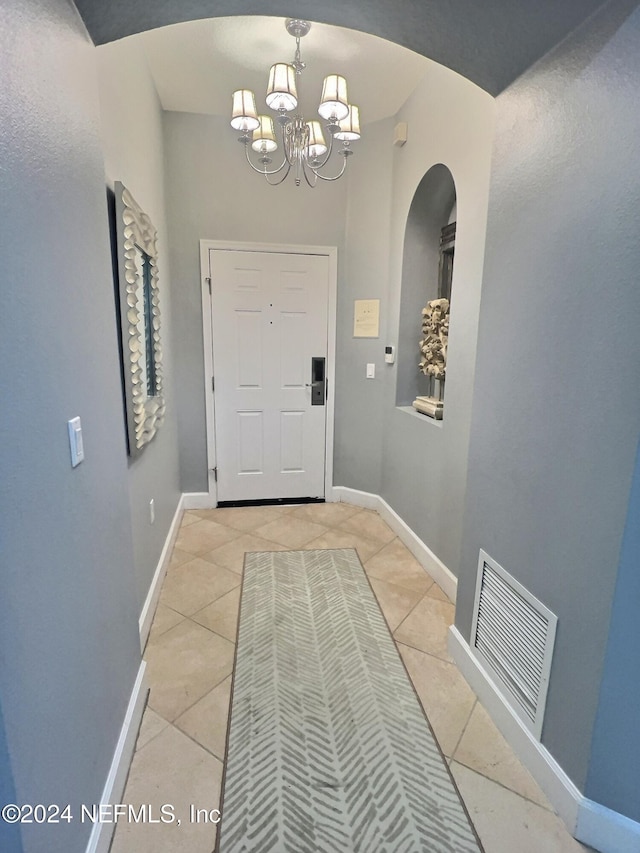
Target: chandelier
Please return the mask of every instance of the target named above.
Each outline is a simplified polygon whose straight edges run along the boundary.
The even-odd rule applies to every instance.
[[[277,185],[283,182],[292,170],[296,186],[300,186],[303,177],[309,186],[314,187],[318,179],[335,182],[344,174],[348,158],[352,153],[351,142],[360,138],[359,109],[347,102],[347,85],[344,76],[333,74],[325,77],[318,112],[324,120],[328,138],[328,145],[319,120],[306,121],[296,110],[298,105],[296,81],[306,66],[300,56],[300,39],[310,31],[311,23],[298,19],[287,19],[285,25],[288,33],[296,39],[296,50],[292,63],[275,63],[270,70],[266,98],[266,105],[276,113],[279,127],[279,143],[276,138],[273,118],[268,115],[257,115],[254,92],[246,89],[237,90],[233,94],[231,127],[241,132],[239,141],[244,144],[247,161],[253,170],[263,175],[270,184]],[[278,166],[270,168],[273,162],[271,155],[277,150],[280,142],[282,149],[282,160]],[[334,140],[339,140],[342,146],[333,159],[332,154],[338,147]],[[336,171],[339,156],[343,161]]]

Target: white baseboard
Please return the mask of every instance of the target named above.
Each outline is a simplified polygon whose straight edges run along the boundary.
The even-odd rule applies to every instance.
[[[100,800],[101,804],[112,804],[121,802],[146,702],[148,691],[145,681],[145,673],[146,663],[142,660],[133,688],[105,785]],[[108,853],[116,823],[98,822],[93,825],[92,832],[85,853]]]
[[[449,598],[455,603],[457,591],[457,579],[446,566],[414,532],[381,496],[366,492],[344,487],[333,487],[333,501],[341,501],[365,508],[376,510],[425,569],[430,576],[435,580]]]
[[[371,509],[378,511],[382,502],[382,498],[376,494],[345,487],[341,487],[333,486],[333,500],[336,502],[343,502],[364,508]]]
[[[576,826],[580,799],[582,794],[543,745],[535,738],[505,700],[486,670],[473,654],[468,644],[454,625],[449,629],[448,644],[449,651],[462,674],[475,692],[495,723],[518,757],[529,770],[573,835]]]
[[[448,644],[449,651],[458,667],[515,753],[529,771],[543,791],[571,834],[580,841],[603,853],[637,853],[640,849],[640,824],[585,797],[545,747],[535,738],[505,700],[489,674],[472,652],[470,647],[456,627],[452,626],[449,631]]]
[[[184,510],[199,509],[210,509],[216,507],[216,502],[214,497],[208,492],[199,492],[197,493],[183,493],[182,498],[182,507]]]
[[[582,798],[575,836],[580,841],[603,853],[637,853],[640,849],[640,824],[608,808],[586,798]]]
[[[159,598],[162,585],[168,566],[175,541],[180,525],[183,512],[184,494],[179,501],[172,521],[146,598],[139,619],[139,626],[141,650],[143,654]]]

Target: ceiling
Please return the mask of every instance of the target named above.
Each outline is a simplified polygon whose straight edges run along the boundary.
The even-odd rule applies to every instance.
[[[258,112],[267,112],[264,101],[269,69],[275,61],[292,61],[295,49],[295,39],[286,32],[283,18],[254,16],[219,18],[188,22],[147,32],[134,37],[140,40],[163,107],[167,110],[230,116],[231,94],[237,88],[249,88],[255,92]],[[362,125],[396,114],[417,83],[434,64],[422,56],[378,37],[324,24],[313,23],[309,33],[301,39],[301,56],[307,66],[298,82],[299,101],[303,114],[310,118],[315,115],[320,98],[323,78],[330,73],[340,73],[347,78],[349,101],[359,105]]]
[[[101,44],[133,34],[176,23],[206,18],[256,14],[281,17],[298,17],[348,28],[386,38],[457,71],[490,93],[496,95],[605,3],[600,0],[464,0],[326,0],[107,0],[74,0],[95,43]]]

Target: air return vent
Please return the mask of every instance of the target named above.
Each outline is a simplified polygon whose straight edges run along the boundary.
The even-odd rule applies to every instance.
[[[481,549],[480,554],[471,639],[472,649],[489,671],[507,701],[532,732],[540,738],[557,622],[557,617]]]

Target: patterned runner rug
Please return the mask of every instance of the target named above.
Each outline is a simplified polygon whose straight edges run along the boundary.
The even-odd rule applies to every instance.
[[[225,775],[218,853],[476,853],[482,851],[355,551],[344,549],[254,553],[246,554]]]

